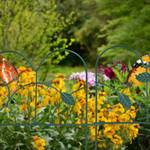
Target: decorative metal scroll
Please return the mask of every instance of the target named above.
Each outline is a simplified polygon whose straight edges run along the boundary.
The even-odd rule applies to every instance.
[[[150,125],[149,106],[146,110],[139,101],[135,102],[137,107],[141,108],[144,112],[147,112],[147,116],[143,116],[129,122],[123,121],[98,121],[100,108],[99,107],[99,90],[105,91],[102,89],[105,87],[109,88],[114,92],[118,99],[118,103],[121,103],[127,111],[131,106],[131,100],[128,95],[124,94],[114,87],[104,82],[99,82],[98,66],[102,63],[101,60],[104,54],[111,50],[115,50],[122,49],[132,52],[136,58],[140,58],[137,52],[125,46],[114,46],[104,50],[97,58],[95,65],[95,87],[92,89],[93,93],[89,93],[88,76],[88,68],[86,63],[80,55],[73,51],[66,49],[57,50],[49,53],[41,59],[38,66],[33,66],[31,62],[21,54],[15,51],[1,51],[0,55],[4,55],[9,54],[14,55],[24,60],[27,66],[34,69],[34,74],[35,78],[33,81],[25,83],[26,84],[21,84],[21,76],[24,75],[24,71],[20,72],[18,79],[13,81],[15,85],[11,85],[12,82],[8,84],[6,83],[1,84],[0,88],[6,88],[3,89],[7,96],[4,96],[3,99],[4,103],[2,103],[0,113],[1,118],[8,116],[3,112],[12,105],[15,110],[8,110],[12,112],[11,118],[16,119],[15,123],[11,123],[11,119],[8,118],[8,122],[3,122],[2,118],[0,122],[0,126],[31,126],[35,127],[38,126],[42,128],[53,127],[63,127],[68,128],[66,127],[84,128],[85,133],[83,141],[84,141],[84,149],[91,149],[89,145],[90,141],[90,137],[89,128],[94,128],[94,144],[93,148],[96,150],[99,149],[98,146],[99,139],[98,141],[99,132],[100,128],[104,125],[122,125],[120,124],[128,125],[133,124],[146,125]],[[85,73],[85,82],[83,86],[77,90],[70,92],[59,89],[53,85],[51,80],[45,81],[39,81],[40,70],[46,60],[48,60],[55,53],[59,52],[59,51],[63,52],[64,51],[69,53],[73,55],[78,58],[81,62],[83,66]],[[73,118],[72,113],[73,108],[77,101],[76,96],[73,94],[81,90],[85,91],[84,100],[85,98],[85,105],[81,120],[83,122],[79,123],[75,120],[71,122],[67,122],[67,118],[61,118],[61,113],[64,113],[67,117]],[[145,89],[145,97],[142,98],[148,103],[146,104],[150,106],[149,86],[150,78],[150,74],[147,70],[150,68],[149,64],[147,65],[144,64],[142,58],[141,61],[145,69],[146,67],[146,72],[141,74],[137,75],[137,80],[144,83],[146,88]],[[56,98],[59,97],[60,101],[52,104],[47,102],[46,99],[42,93],[45,92],[43,89],[47,90],[48,94],[47,99],[52,92],[55,94]],[[89,96],[94,97],[94,116],[93,121],[89,121]],[[31,107],[30,111],[31,116],[23,111],[27,109],[25,103],[26,102]],[[43,103],[45,102],[47,106],[41,111],[39,113],[38,107],[42,107]],[[122,88],[126,87],[127,88],[132,88],[131,86],[126,84],[122,84]],[[14,111],[18,111],[18,118],[14,118],[17,116],[13,116]],[[29,91],[24,89],[27,87],[34,92],[33,93],[27,92]],[[22,116],[21,113],[24,113],[24,118],[19,118]],[[44,91],[40,92],[42,96],[39,96],[40,89]],[[61,107],[63,107],[63,111],[59,112]],[[24,102],[18,100],[23,98]],[[22,93],[21,97],[18,93]],[[30,99],[26,98],[30,96]],[[111,112],[111,106],[109,110]],[[20,114],[20,108],[22,111]],[[52,81],[57,83],[57,81]],[[43,102],[43,98],[45,101]],[[41,114],[48,114],[44,115]]]

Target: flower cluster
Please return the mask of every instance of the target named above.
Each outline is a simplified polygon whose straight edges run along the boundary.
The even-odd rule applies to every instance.
[[[118,62],[114,63],[115,64],[108,66],[110,67],[104,67],[103,65],[99,65],[98,69],[98,73],[103,76],[101,76],[105,81],[108,80],[114,80],[116,78],[116,74],[114,70],[115,69],[117,68],[121,73],[123,73],[127,71],[127,67],[124,63]]]
[[[7,104],[8,98],[8,93],[10,93],[10,94],[14,92],[15,92],[17,84],[17,82],[15,81],[13,82],[11,82],[8,86],[8,87],[3,85],[1,86],[0,87],[0,109],[4,107],[2,106],[5,106]]]
[[[33,136],[33,146],[35,149],[36,150],[45,150],[46,142],[44,138],[40,138],[40,137],[36,135],[37,136]]]
[[[20,111],[24,113],[24,115],[29,117],[30,118],[34,117],[35,115],[35,107],[38,114],[44,106],[45,108],[49,103],[50,99],[50,95],[49,94],[48,89],[45,85],[39,84],[37,84],[37,87],[35,83],[36,79],[36,74],[32,69],[32,68],[19,67],[18,70],[18,71],[20,74],[17,87],[20,90],[18,90],[14,93],[19,96],[21,100],[19,104],[20,104]]]
[[[118,148],[123,144],[130,141],[130,142],[135,138],[137,137],[139,129],[139,125],[138,124],[134,124],[128,125],[121,124],[123,122],[133,122],[136,116],[137,111],[134,106],[131,106],[131,108],[127,110],[123,107],[123,105],[119,103],[115,104],[109,104],[107,98],[107,94],[104,92],[99,92],[98,95],[97,108],[96,107],[95,100],[95,96],[91,94],[88,98],[88,123],[93,124],[91,123],[100,122],[116,122],[121,123],[119,124],[108,124],[102,125],[97,127],[98,142],[100,147],[107,148],[107,142],[111,143],[112,147],[117,148]],[[78,115],[76,124],[80,124],[85,123],[85,118],[84,118],[86,111],[86,105],[85,94],[86,96],[84,89],[80,89],[80,90],[73,94],[76,98],[76,103],[74,107],[74,112]],[[91,126],[90,128],[89,126],[91,140],[94,141],[95,139],[95,132],[96,128],[95,126]],[[75,86],[74,84],[74,91],[76,87],[77,89],[81,87],[81,83],[78,82]],[[124,135],[128,135],[127,137],[125,136],[124,138]],[[96,108],[97,109],[97,113],[96,110]]]
[[[85,124],[85,118],[86,112],[88,116],[88,123],[94,125],[89,127],[90,138],[93,143],[97,134],[98,146],[108,150],[108,145],[114,149],[118,149],[124,144],[130,142],[138,136],[139,129],[139,125],[133,123],[136,117],[137,109],[132,105],[129,109],[125,109],[118,99],[118,96],[113,103],[110,99],[111,91],[106,92],[104,89],[98,89],[97,102],[95,93],[92,93],[93,88],[90,87],[95,86],[95,74],[91,72],[87,73],[89,87],[88,88],[89,93],[88,96],[88,101],[86,101],[86,92],[84,86],[85,86],[86,76],[85,72],[78,73],[73,73],[69,78],[70,80],[74,80],[76,81],[72,87],[72,95],[75,100],[75,104],[70,109],[74,118],[68,120],[72,123],[81,124]],[[36,72],[30,68],[22,67],[18,67],[19,77],[18,81],[14,81],[9,84],[10,94],[15,96],[18,100],[16,105],[19,111],[23,116],[22,118],[27,118],[28,121],[32,121],[36,114],[46,118],[46,112],[44,115],[43,111],[55,114],[53,122],[56,123],[62,123],[60,118],[62,117],[64,121],[68,116],[66,109],[66,105],[62,101],[60,92],[66,92],[65,77],[62,75],[56,75],[55,78],[51,82],[51,87],[46,84],[40,84],[36,83]],[[116,73],[112,67],[108,67],[104,68],[102,66],[98,69],[103,76],[105,80],[111,80],[115,79]],[[33,145],[35,149],[40,150],[44,150],[46,146],[46,143],[44,139],[34,135],[33,140]],[[0,107],[2,107],[6,104],[7,100],[8,90],[6,86],[0,86]],[[126,67],[124,64],[120,64],[120,68],[122,72],[126,72]],[[126,88],[123,93],[130,96],[132,94]],[[139,72],[145,72],[145,67],[143,71],[140,66],[135,70]],[[128,80],[133,82],[133,72]],[[105,124],[95,126],[97,125],[93,123],[103,123]],[[127,122],[131,124],[124,124],[121,122]],[[116,97],[115,92],[112,92],[114,97]],[[85,111],[88,104],[88,112]],[[48,113],[48,119],[50,116]],[[115,122],[117,124],[111,124]],[[57,110],[57,105],[59,107]],[[43,112],[43,116],[41,115]]]
[[[9,86],[9,90],[11,98],[15,97],[14,101],[11,105],[11,101],[8,108],[6,107],[5,109],[4,105],[8,102],[8,90],[6,86],[0,86],[0,108],[4,108],[1,110],[5,110],[2,112],[9,113],[16,112],[15,120],[29,123],[31,120],[32,122],[35,117],[35,115],[42,118],[42,120],[45,116],[44,111],[49,106],[51,107],[51,111],[55,111],[56,107],[57,104],[61,102],[61,97],[60,92],[64,92],[65,90],[65,81],[64,76],[60,75],[56,75],[55,79],[51,80],[51,84],[40,84],[35,82],[36,80],[36,72],[31,68],[27,68],[23,66],[22,66],[18,68],[19,76],[18,80],[10,83],[8,86]],[[45,140],[44,139],[34,135],[33,140],[33,147],[37,150],[45,150],[46,144]],[[59,120],[58,112],[56,110],[55,114],[55,118],[54,123],[58,120]],[[51,114],[47,113],[48,117],[51,116],[49,115]],[[50,85],[52,86],[47,86]],[[9,108],[12,107],[11,109]]]
[[[35,113],[38,114],[45,108],[50,104],[50,105],[54,106],[58,103],[59,103],[61,98],[60,95],[59,91],[63,92],[65,91],[64,76],[60,75],[56,76],[54,80],[51,81],[51,83],[52,87],[48,87],[47,85],[41,84],[37,84],[35,83],[36,79],[36,75],[35,71],[32,70],[32,68],[27,68],[22,66],[18,68],[19,76],[19,77],[18,81],[11,82],[9,85],[9,91],[10,96],[12,95],[19,99],[18,103],[17,101],[17,106],[19,106],[19,111],[24,114],[25,119],[27,117],[29,120],[34,118],[35,117]],[[8,90],[6,86],[0,86],[0,108],[4,108],[2,107],[7,103],[8,99]]]
[[[76,72],[78,73],[74,73],[70,75],[69,79],[71,80],[75,80],[84,81],[85,83],[86,79],[86,73],[84,72]],[[88,72],[87,75],[89,87],[90,85],[91,87],[95,86],[95,74],[91,72]]]
[[[4,104],[5,104],[6,100],[6,96],[8,93],[7,89],[6,88],[1,86],[0,89],[0,107],[1,109]]]

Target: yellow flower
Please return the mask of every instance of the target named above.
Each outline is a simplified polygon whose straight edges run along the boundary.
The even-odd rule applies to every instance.
[[[134,106],[130,106],[132,107],[128,110],[127,111],[126,113],[133,119],[136,117],[136,110]]]
[[[15,92],[17,87],[17,82],[15,81],[11,82],[9,85],[10,91]]]
[[[19,83],[17,84],[22,85],[29,84],[35,82],[36,76],[36,72],[34,71],[30,68],[28,68],[22,67],[18,69],[18,72],[21,73],[19,77]]]
[[[113,111],[111,112],[109,112],[108,117],[108,122],[117,122],[117,120],[119,115]]]
[[[43,101],[42,102],[42,106],[44,107],[48,105],[49,104],[49,100],[50,98],[49,97],[45,97]]]
[[[96,127],[95,126],[90,126],[92,127],[89,127],[90,134],[90,138],[93,142],[94,141],[96,137],[95,136]],[[97,130],[97,137],[99,137],[98,140],[100,139],[101,135],[101,131],[98,130],[98,127]]]
[[[22,66],[21,65],[18,69],[18,71],[19,73],[25,71],[26,71],[26,67]]]
[[[98,147],[106,149],[107,145],[105,141],[103,140],[98,140]]]
[[[34,117],[35,117],[35,113],[34,109],[31,113],[31,116]]]
[[[120,103],[117,104],[112,107],[113,112],[118,113],[124,113],[125,111],[125,110],[122,104]]]
[[[35,108],[35,100],[32,100],[30,103],[30,107]]]
[[[150,61],[150,55],[144,55],[142,58],[143,61],[149,63]]]
[[[82,107],[80,103],[81,102],[76,102],[78,103],[75,103],[74,108],[73,107],[74,112],[78,114],[79,116],[82,112],[81,109],[82,111]]]
[[[65,87],[64,76],[62,75],[58,75],[60,76],[55,76],[57,77],[53,80],[52,81],[52,86],[53,86],[58,89],[64,92],[65,91]]]
[[[139,124],[132,124],[130,126],[129,124],[129,128],[128,131],[130,139],[133,139],[137,137],[139,129]]]
[[[105,96],[103,97],[107,96],[107,93],[103,91],[100,91],[99,94],[99,96]]]
[[[104,102],[106,98],[107,95],[106,92],[99,92],[98,101],[98,106],[101,106]]]
[[[20,107],[20,111],[25,112],[27,109],[27,105],[26,104],[22,104]]]
[[[118,116],[118,121],[121,122],[128,122],[130,119],[130,115],[125,113]]]
[[[108,138],[112,138],[112,137],[115,133],[115,131],[113,127],[114,126],[109,125],[105,125],[104,132],[104,136]]]
[[[123,93],[126,95],[130,96],[132,94],[129,88],[127,88],[123,90]]]
[[[37,136],[34,136],[33,139],[33,145],[36,150],[45,150],[46,143],[45,139],[41,138]]]
[[[6,103],[6,99],[8,95],[8,92],[6,87],[0,86],[0,108]]]
[[[111,141],[116,145],[118,145],[122,144],[123,141],[121,137],[116,134],[115,135],[111,137]]]

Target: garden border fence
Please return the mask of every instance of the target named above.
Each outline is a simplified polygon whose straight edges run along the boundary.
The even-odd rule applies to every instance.
[[[149,125],[150,123],[149,119],[148,121],[139,122],[138,121],[128,122],[98,122],[98,118],[97,114],[98,110],[97,108],[98,104],[98,87],[101,86],[108,86],[103,83],[98,83],[98,66],[101,59],[103,55],[104,54],[109,51],[112,50],[123,49],[131,52],[137,57],[139,57],[140,56],[137,51],[135,51],[132,49],[126,46],[118,45],[120,46],[113,46],[102,51],[97,57],[95,65],[95,89],[95,114],[96,114],[95,118],[95,122],[90,124],[91,123],[88,123],[88,81],[88,69],[87,64],[83,58],[78,54],[75,52],[71,50],[65,49],[56,50],[52,52],[49,53],[42,58],[39,64],[36,68],[33,65],[28,58],[24,57],[25,56],[20,53],[15,51],[0,51],[0,55],[9,54],[17,55],[17,57],[22,57],[27,62],[30,67],[35,68],[35,69],[34,70],[36,73],[36,82],[25,85],[26,86],[30,86],[28,85],[34,84],[36,88],[35,89],[35,94],[36,92],[35,99],[35,107],[37,103],[38,96],[37,93],[37,86],[40,84],[44,84],[48,85],[50,81],[43,82],[39,82],[38,79],[38,72],[45,61],[46,60],[51,57],[54,53],[61,51],[62,52],[64,51],[74,55],[79,58],[83,65],[86,76],[86,81],[85,85],[86,97],[85,96],[86,101],[86,105],[85,109],[86,109],[85,119],[85,123],[81,124],[64,124],[46,123],[48,124],[43,123],[39,123],[36,121],[37,113],[36,107],[35,108],[35,115],[33,123],[29,124],[18,124],[20,123],[14,124],[0,124],[0,126],[34,126],[38,125],[40,126],[44,125],[49,126],[58,126],[73,127],[77,127],[82,126],[80,127],[85,127],[85,150],[89,149],[88,148],[89,135],[89,131],[88,130],[89,126],[94,126],[95,128],[95,150],[99,149],[98,148],[97,146],[98,144],[97,135],[98,137],[97,130],[98,126],[106,124],[141,124],[139,125],[145,124]],[[6,106],[7,108],[9,104],[9,100],[10,102],[15,93],[11,94],[10,95],[10,90],[8,84],[4,83],[8,90],[8,100]],[[149,84],[148,81],[144,84],[146,84],[146,93],[147,97],[149,96],[148,85]],[[50,85],[49,86],[51,87],[62,94],[61,91]],[[117,91],[116,89],[112,89],[112,90],[116,90]],[[18,89],[15,91],[19,90],[21,89]],[[142,58],[141,61],[143,61]]]

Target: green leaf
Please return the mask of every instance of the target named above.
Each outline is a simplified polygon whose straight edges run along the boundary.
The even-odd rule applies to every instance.
[[[136,79],[141,82],[149,82],[150,80],[150,73],[146,72],[143,73],[139,74],[136,76]]]
[[[115,73],[117,77],[120,81],[121,82],[123,82],[123,76],[122,75],[117,69],[113,68],[113,70]]]
[[[118,95],[121,103],[125,108],[129,109],[131,106],[131,102],[128,96],[124,94],[120,93]]]
[[[64,92],[62,94],[61,92],[61,97],[64,102],[69,105],[74,105],[75,103],[75,101],[72,95]]]

